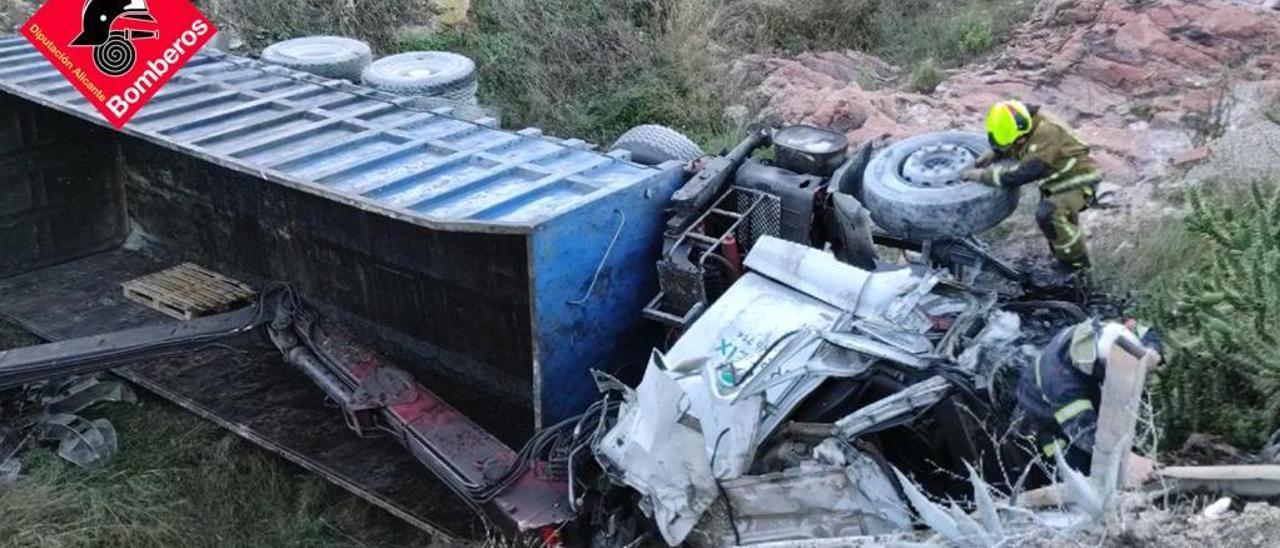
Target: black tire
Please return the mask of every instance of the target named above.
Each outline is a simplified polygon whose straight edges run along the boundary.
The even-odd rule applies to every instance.
[[[372,61],[372,52],[370,46],[364,42],[349,38],[334,36],[313,36],[293,39],[275,43],[263,50],[261,60],[268,63],[278,65],[328,78],[352,81],[358,81],[362,72]]]
[[[477,86],[476,64],[470,58],[455,53],[434,51],[420,51],[403,53],[384,57],[371,64],[364,70],[361,79],[366,86],[400,95],[438,97],[458,102],[474,102]]]
[[[919,240],[961,238],[987,230],[1007,218],[1017,207],[1019,195],[1017,190],[998,189],[975,183],[959,181],[959,172],[972,167],[972,158],[965,165],[943,166],[946,173],[954,172],[954,177],[933,186],[923,186],[904,178],[902,168],[910,156],[928,147],[950,146],[966,151],[973,159],[990,148],[985,135],[957,132],[941,132],[921,135],[898,142],[878,152],[867,167],[858,198],[869,211],[876,224],[893,235]]]
[[[705,156],[701,148],[685,135],[664,126],[648,124],[634,127],[618,138],[611,148],[615,150],[625,150],[631,152],[633,162],[645,165],[656,165],[669,161],[687,162]]]

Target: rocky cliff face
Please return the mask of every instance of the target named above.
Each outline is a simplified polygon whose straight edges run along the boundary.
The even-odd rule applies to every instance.
[[[1269,0],[1227,2],[1223,0],[1042,0],[1030,20],[1016,30],[1003,50],[984,62],[953,71],[931,96],[899,90],[903,72],[886,62],[855,52],[808,53],[788,58],[749,56],[733,61],[726,72],[736,89],[747,90],[742,100],[763,120],[834,127],[846,132],[854,143],[945,129],[980,131],[987,107],[1000,98],[1017,98],[1050,108],[1071,120],[1105,169],[1113,208],[1085,212],[1084,219],[1096,256],[1123,253],[1153,220],[1181,214],[1169,199],[1169,190],[1192,182],[1280,173],[1280,119],[1273,123],[1263,113],[1280,99],[1280,13]],[[1013,258],[1045,254],[1030,215],[1038,196],[1027,191],[1022,202],[1026,214],[1014,216],[1002,229],[1000,252]]]
[[[898,68],[862,54],[847,52],[810,53],[791,58],[745,57],[734,62],[728,71],[733,81],[748,90],[744,99],[765,119],[830,126],[846,131],[854,142],[950,128],[979,129],[987,107],[999,98],[1013,97],[1047,106],[1070,119],[1096,150],[1114,182],[1128,183],[1167,173],[1171,163],[1190,163],[1204,158],[1198,148],[1225,132],[1252,124],[1280,90],[1280,12],[1258,3],[1199,0],[1044,0],[1028,22],[1016,31],[1003,51],[984,63],[952,72],[934,94],[927,96],[900,91],[891,85],[900,75]]]

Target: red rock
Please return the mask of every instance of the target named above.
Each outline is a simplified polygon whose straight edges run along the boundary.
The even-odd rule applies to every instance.
[[[1090,145],[1092,149],[1109,151],[1123,157],[1134,158],[1145,154],[1147,147],[1146,131],[1123,128],[1111,128],[1091,126],[1077,129],[1083,140]]]
[[[1202,28],[1217,37],[1247,40],[1269,36],[1276,37],[1277,30],[1280,25],[1280,18],[1259,8],[1250,8],[1230,6],[1225,6],[1213,10],[1199,23]]]
[[[1158,135],[1190,135],[1189,120],[1217,106],[1225,74],[1234,90],[1249,79],[1258,89],[1240,95],[1232,112],[1235,117],[1255,117],[1266,98],[1267,82],[1280,81],[1280,14],[1214,0],[1151,0],[1136,8],[1130,0],[1040,0],[1030,21],[1012,31],[1007,48],[984,63],[954,71],[933,95],[926,97],[892,88],[895,78],[901,84],[902,71],[868,55],[849,52],[822,52],[789,57],[746,55],[730,65],[727,79],[742,90],[744,104],[758,110],[761,119],[831,125],[845,130],[855,143],[883,136],[895,137],[950,128],[980,130],[982,117],[991,103],[1008,97],[1040,104],[1068,118],[1090,144],[1110,179],[1122,183],[1164,173],[1172,150],[1184,151],[1188,144],[1163,141]],[[1151,104],[1155,114],[1148,123],[1132,124],[1131,103],[1139,100]],[[875,75],[876,90],[862,88],[868,70]]]
[[[1085,61],[1078,70],[1081,75],[1098,81],[1108,86],[1126,91],[1133,91],[1148,78],[1145,70],[1138,66],[1123,64],[1096,57],[1092,57]]]
[[[1219,89],[1198,89],[1189,91],[1183,94],[1180,107],[1183,111],[1195,113],[1201,113],[1209,111],[1215,108],[1222,99],[1223,91]]]
[[[1183,166],[1203,161],[1209,158],[1211,153],[1207,145],[1190,149],[1177,153],[1170,157],[1170,163],[1176,166]]]
[[[1127,54],[1127,60],[1140,61],[1145,53],[1160,50],[1169,50],[1177,47],[1166,33],[1165,29],[1159,26],[1148,15],[1140,15],[1121,25],[1117,30],[1112,41],[1114,46],[1121,52]]]

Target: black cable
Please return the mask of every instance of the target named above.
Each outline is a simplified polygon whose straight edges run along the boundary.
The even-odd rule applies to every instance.
[[[736,521],[734,509],[720,480],[714,473],[714,465],[717,456],[720,443],[725,435],[729,433],[729,429],[725,429],[718,435],[714,445],[710,463],[712,468],[713,479],[716,485],[718,491],[725,504],[727,517],[735,538],[735,545],[742,545],[741,536]]]
[[[784,334],[772,342],[766,349],[752,364],[743,374],[740,378],[745,379],[750,378],[758,367],[776,348],[782,342],[799,333],[799,330],[794,330]],[[736,378],[735,380],[735,388],[737,385]]]

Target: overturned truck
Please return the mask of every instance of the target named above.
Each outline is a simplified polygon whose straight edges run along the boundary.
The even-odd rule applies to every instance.
[[[601,154],[580,141],[545,138],[538,130],[500,131],[493,119],[459,119],[447,110],[423,111],[415,101],[215,52],[199,53],[121,132],[111,130],[81,95],[20,36],[0,41],[0,314],[53,342],[169,322],[162,312],[123,297],[121,284],[188,262],[262,289],[279,279],[345,330],[411,375],[430,403],[401,421],[435,437],[429,454],[415,454],[447,479],[443,485],[392,442],[356,440],[324,406],[319,392],[280,362],[280,353],[256,333],[245,333],[233,354],[178,344],[165,356],[118,370],[122,375],[305,466],[421,526],[464,537],[477,522],[469,511],[441,512],[435,501],[452,497],[455,484],[486,485],[486,470],[504,467],[539,429],[582,413],[597,399],[590,369],[610,371],[632,351],[652,345],[639,311],[657,287],[652,266],[659,250],[663,207],[683,176],[679,163],[650,167],[629,162],[627,153]],[[561,522],[566,514],[553,501],[479,501],[514,528],[524,530]],[[109,343],[126,356],[155,332]],[[381,411],[391,413],[403,394],[382,399]],[[169,283],[169,293],[198,292]]]
[[[89,104],[24,39],[0,38],[0,314],[54,343],[0,353],[0,391],[54,372],[85,373],[106,368],[329,479],[412,523],[448,537],[472,537],[489,523],[575,543],[626,546],[654,530],[667,542],[744,543],[900,530],[912,520],[894,465],[936,496],[958,495],[971,464],[989,478],[1006,477],[1022,454],[990,436],[1011,430],[1011,381],[1055,326],[1082,319],[1083,310],[1065,303],[1032,303],[971,285],[985,271],[1016,280],[1017,274],[970,235],[1007,217],[1018,196],[956,180],[986,144],[964,133],[928,136],[877,152],[815,128],[751,132],[733,152],[688,162],[620,149],[602,154],[583,142],[496,128],[496,121],[216,52],[199,53],[121,132],[108,129]],[[919,261],[895,265],[876,259],[873,244],[904,249]],[[762,146],[776,147],[776,161],[754,154]],[[257,296],[237,300],[227,283]]]

